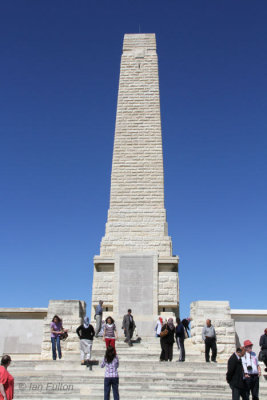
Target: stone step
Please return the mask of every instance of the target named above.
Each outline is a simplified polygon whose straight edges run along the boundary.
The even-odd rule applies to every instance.
[[[222,400],[231,399],[231,391],[225,380],[227,366],[225,362],[215,364],[204,362],[204,354],[195,351],[190,340],[186,341],[186,362],[182,363],[176,362],[178,355],[177,348],[174,344],[174,362],[159,362],[160,347],[159,338],[151,338],[129,348],[122,339],[117,342],[117,350],[120,362],[119,374],[120,378],[120,395],[123,400],[180,400],[213,400],[217,399]],[[103,400],[104,370],[94,365],[92,371],[85,367],[80,365],[80,356],[78,350],[64,353],[62,360],[38,360],[35,355],[32,359],[18,360],[15,356],[9,369],[15,380],[15,399],[28,400],[83,400],[87,399]],[[93,346],[93,357],[102,362],[105,351],[105,343],[100,339],[96,339]],[[263,376],[260,380],[260,398],[267,398],[267,381]]]

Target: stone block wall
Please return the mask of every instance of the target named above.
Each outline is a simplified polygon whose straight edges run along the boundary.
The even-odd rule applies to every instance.
[[[210,319],[215,329],[217,338],[217,344],[218,358],[222,360],[228,359],[231,354],[235,351],[236,343],[234,322],[231,317],[229,301],[197,301],[192,303],[191,304],[191,308],[190,315],[192,319],[191,324],[191,330],[192,342],[203,354],[205,350],[205,346],[202,337],[202,330],[206,323],[206,319]]]
[[[110,206],[105,234],[101,242],[100,256],[113,256],[119,252],[138,253],[157,250],[159,255],[172,256],[172,250],[171,239],[168,234],[164,204],[164,184],[159,88],[158,67],[158,60],[156,50],[156,40],[154,34],[127,34],[124,38],[123,51],[121,63],[113,155],[110,198]]]
[[[103,300],[105,306],[107,305],[111,305],[113,304],[114,282],[114,272],[99,272],[95,271],[94,276],[93,292],[92,301],[92,305],[95,306],[99,303],[99,300]],[[93,319],[93,314],[92,317]]]
[[[76,333],[77,327],[81,324],[86,313],[86,303],[82,301],[76,300],[50,300],[48,308],[47,316],[44,321],[43,334],[42,350],[41,355],[42,359],[52,359],[51,334],[50,324],[54,315],[58,315],[63,321],[63,327],[68,330],[68,337],[66,341],[61,341],[61,346],[63,358],[66,351],[69,352],[73,351],[75,352],[79,351],[79,339]]]
[[[159,272],[159,279],[158,300],[159,306],[165,307],[172,306],[177,306],[179,298],[178,285],[178,276],[177,272]]]

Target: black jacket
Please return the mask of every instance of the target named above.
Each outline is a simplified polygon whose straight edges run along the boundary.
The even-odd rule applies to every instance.
[[[173,329],[172,329],[166,324],[164,324],[161,330],[162,331],[164,331],[166,329],[168,330],[168,334],[165,336],[160,338],[162,343],[173,344],[175,342],[174,337],[175,332],[175,328]]]
[[[77,328],[76,332],[80,339],[94,340],[93,339],[94,335],[95,337],[95,332],[93,326],[90,324],[88,328],[84,328],[84,327],[85,326],[81,325]]]
[[[267,349],[267,335],[265,334],[263,334],[260,338],[260,339],[259,345],[261,346],[261,350],[266,351]]]
[[[243,376],[244,378],[244,373],[241,359],[237,359],[236,353],[233,353],[231,357],[229,358],[228,363],[228,368],[226,376],[227,381],[231,387],[235,387],[240,389],[244,389],[244,381]]]
[[[176,326],[175,332],[176,340],[177,338],[178,336],[181,339],[185,339],[185,329],[183,324],[181,322],[180,324]]]

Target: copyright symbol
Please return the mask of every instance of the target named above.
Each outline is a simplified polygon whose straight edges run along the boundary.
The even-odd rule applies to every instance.
[[[25,390],[26,388],[26,384],[24,383],[19,383],[19,385],[18,385],[20,390]]]

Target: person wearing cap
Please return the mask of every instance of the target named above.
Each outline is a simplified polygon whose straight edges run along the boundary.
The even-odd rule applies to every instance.
[[[216,333],[214,328],[211,323],[211,319],[207,319],[206,321],[206,325],[207,326],[203,327],[202,334],[202,338],[205,343],[205,354],[206,362],[209,362],[209,355],[211,349],[212,351],[211,361],[216,363],[217,350],[216,339]]]
[[[263,356],[262,361],[264,362],[266,369],[265,367],[265,372],[267,372],[267,328],[266,328],[263,335],[260,337],[260,341],[259,344],[261,348],[261,352],[263,353]]]
[[[256,353],[252,351],[253,343],[249,340],[244,340],[245,353],[242,359],[242,363],[244,372],[245,382],[247,394],[247,398],[249,398],[249,394],[252,393],[252,400],[259,400],[259,376],[261,375],[261,371],[256,354]]]
[[[245,347],[235,349],[237,350],[231,356],[228,361],[228,367],[226,377],[226,379],[232,391],[232,400],[239,400],[241,395],[242,400],[247,400],[247,393],[244,380],[244,375],[242,363],[241,358],[245,353]]]

